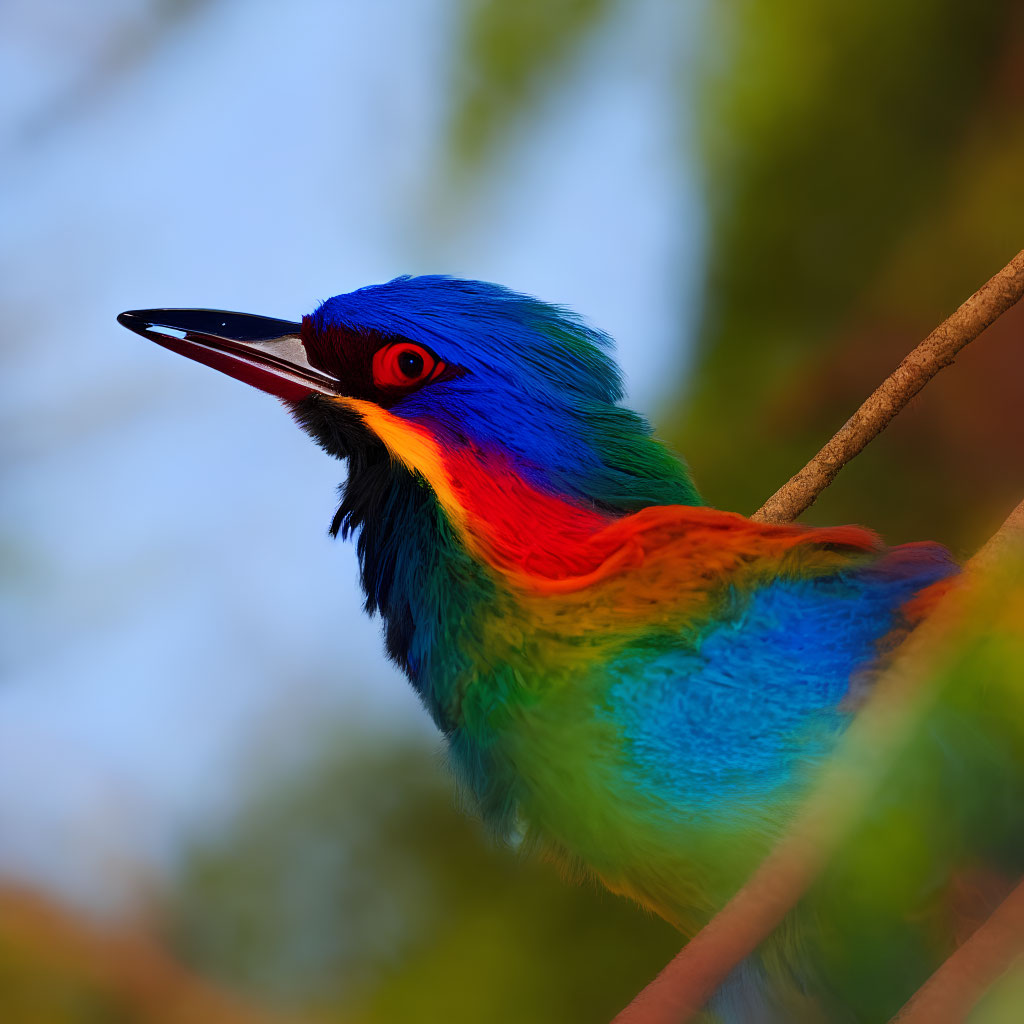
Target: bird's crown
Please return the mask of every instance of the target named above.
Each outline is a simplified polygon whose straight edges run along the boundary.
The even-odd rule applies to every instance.
[[[343,384],[341,404],[354,410],[395,456],[436,484],[428,466],[416,460],[425,439],[445,452],[470,452],[518,475],[544,491],[614,511],[630,511],[650,504],[699,502],[682,464],[652,437],[643,418],[619,405],[624,390],[609,338],[568,310],[494,284],[439,276],[405,277],[331,298],[303,321],[302,340],[310,362]]]

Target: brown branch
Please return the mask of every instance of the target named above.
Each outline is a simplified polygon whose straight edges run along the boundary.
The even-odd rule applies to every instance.
[[[1005,521],[1002,526],[971,559],[967,567],[973,571],[987,570],[997,565],[1003,554],[1011,547],[1018,545],[1024,537],[1024,500],[1022,500]]]
[[[1024,955],[1024,882],[1021,882],[992,914],[959,949],[952,954],[893,1019],[892,1024],[961,1024],[985,992],[1011,965],[1018,956]]]
[[[144,1024],[155,1024],[179,1021],[191,1024],[283,1024],[287,1020],[297,1024],[296,1018],[264,1013],[195,974],[168,954],[151,936],[136,929],[87,919],[31,891],[2,884],[0,888],[0,950],[6,963],[31,968],[13,976],[15,986],[23,980],[23,990],[29,992],[39,985],[36,974],[73,991],[81,987],[99,1006],[118,1011],[118,1018]],[[10,983],[4,989],[4,1009],[16,997]]]
[[[862,450],[940,370],[952,363],[960,351],[1024,296],[1024,253],[1023,249],[914,349],[872,394],[824,447],[794,476],[764,503],[750,518],[762,522],[785,523],[794,520],[809,507],[832,481],[842,467]]]
[[[911,699],[937,660],[970,591],[971,578],[996,562],[1006,546],[1024,538],[1024,501],[968,565],[964,585],[952,593],[909,640],[846,736],[846,757],[836,757],[788,833],[719,914],[681,950],[666,967],[615,1019],[613,1024],[682,1024],[703,1006],[733,968],[747,956],[780,924],[837,850],[872,793],[885,763],[882,750],[894,750],[916,720],[916,703]],[[845,464],[861,451],[938,371],[952,363],[960,350],[1024,296],[1024,249],[911,352],[809,464],[774,494],[751,518],[769,522],[789,522],[809,507]],[[867,743],[869,754],[861,758],[855,753]]]
[[[731,970],[763,942],[804,894],[842,844],[870,800],[894,752],[911,731],[920,713],[917,697],[934,666],[940,665],[955,627],[975,591],[977,578],[992,567],[1009,544],[1024,544],[1024,500],[993,537],[966,566],[962,585],[951,592],[904,644],[895,662],[875,686],[872,697],[847,731],[842,752],[834,758],[788,832],[736,895],[680,952],[652,982],[614,1019],[613,1024],[683,1024],[701,1009]]]

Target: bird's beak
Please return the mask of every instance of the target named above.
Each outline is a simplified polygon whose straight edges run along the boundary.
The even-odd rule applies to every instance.
[[[123,312],[117,318],[120,324],[161,345],[288,401],[300,401],[314,393],[338,395],[339,381],[309,364],[300,335],[302,324],[262,316],[207,309],[149,309]]]

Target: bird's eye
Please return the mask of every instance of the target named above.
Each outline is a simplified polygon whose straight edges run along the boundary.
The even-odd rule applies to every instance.
[[[376,386],[386,388],[407,387],[428,382],[436,378],[445,369],[445,364],[426,348],[415,343],[402,341],[386,344],[374,354],[372,363],[373,377]]]

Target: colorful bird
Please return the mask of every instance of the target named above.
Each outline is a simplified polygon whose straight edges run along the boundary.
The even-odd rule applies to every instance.
[[[455,771],[496,833],[517,835],[571,871],[590,874],[692,934],[729,898],[778,839],[889,655],[952,582],[958,568],[944,548],[931,542],[888,547],[866,529],[768,525],[704,506],[685,466],[623,402],[622,382],[606,337],[566,310],[492,284],[431,276],[404,278],[331,298],[299,323],[209,310],[154,309],[122,313],[119,322],[148,338],[284,399],[297,421],[329,454],[348,461],[348,475],[331,531],[356,538],[367,611],[383,618],[388,655],[403,669],[448,743]],[[830,1019],[873,1019],[874,1001],[906,998],[949,950],[912,924],[873,940],[867,927],[854,964],[828,973],[841,942],[828,943],[818,920],[825,901],[735,973],[711,1007],[722,1019],[793,1020],[808,998]],[[914,963],[890,965],[894,940]]]

